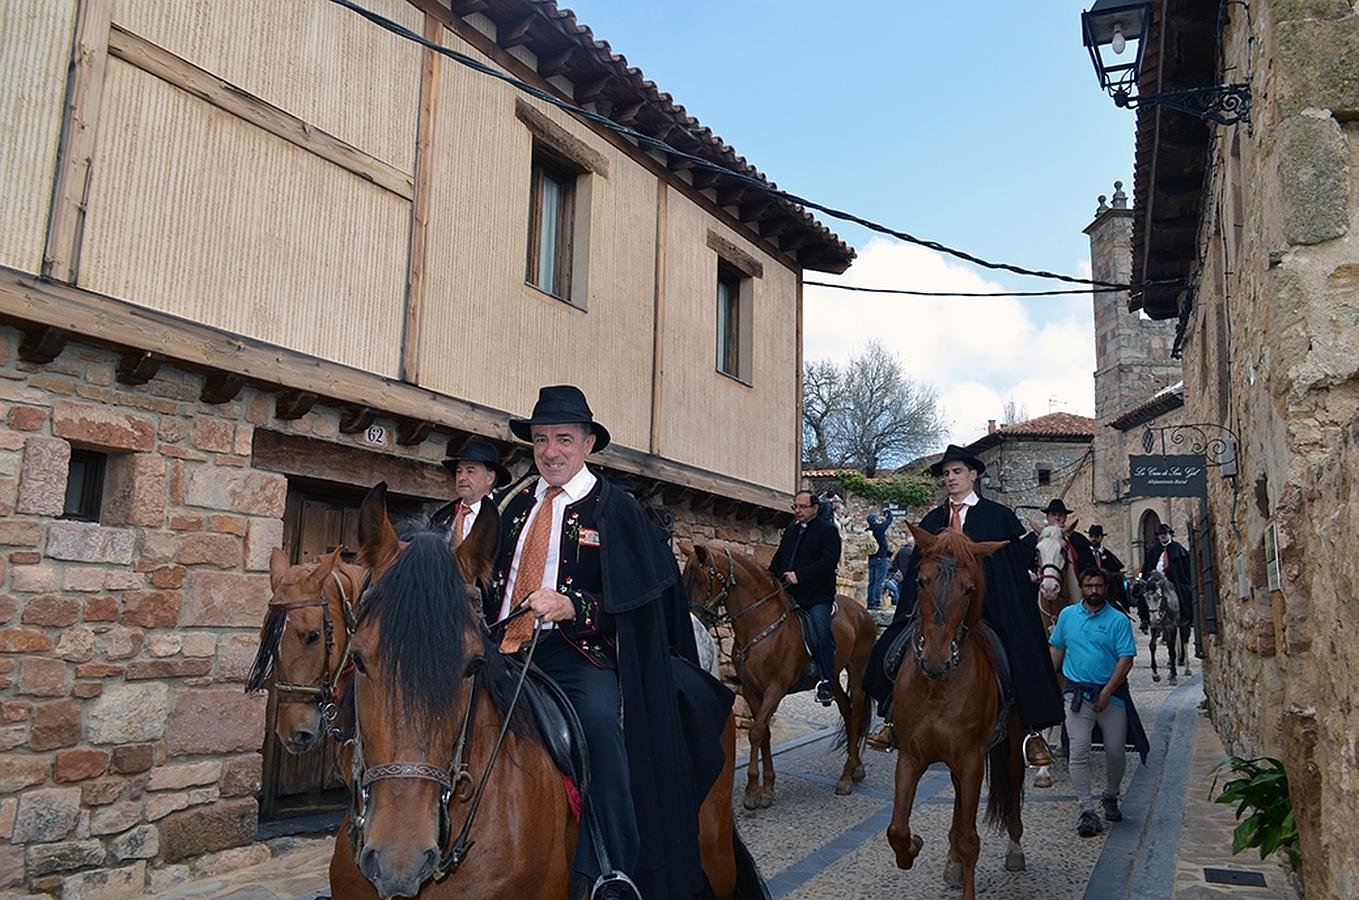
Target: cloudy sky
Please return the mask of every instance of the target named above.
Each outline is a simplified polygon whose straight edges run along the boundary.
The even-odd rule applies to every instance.
[[[960,5],[868,0],[831,5],[811,0],[560,0],[584,23],[780,186],[828,205],[988,258],[1074,275],[1088,275],[1088,240],[1081,230],[1091,222],[1098,194],[1110,194],[1115,179],[1131,182],[1133,116],[1100,92],[1080,38],[1079,13],[1090,1],[1024,3],[978,0]],[[914,378],[937,387],[957,441],[975,439],[1011,396],[1034,416],[1057,410],[1089,414],[1093,411],[1093,333],[1090,297],[919,300],[806,289],[804,356],[842,360],[875,337],[899,355]],[[821,218],[861,254],[844,279],[853,284],[926,290],[1032,290],[1066,286],[983,270],[830,218]],[[809,271],[809,280],[833,280]]]

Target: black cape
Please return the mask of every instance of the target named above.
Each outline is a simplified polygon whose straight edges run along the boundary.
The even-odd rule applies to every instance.
[[[982,498],[968,513],[962,530],[973,542],[1007,540],[1012,543],[982,560],[986,584],[983,617],[999,635],[1008,653],[1017,707],[1025,729],[1037,730],[1062,723],[1065,714],[1036,600],[1037,589],[1028,576],[1034,545],[1029,532],[1007,506]],[[904,629],[917,604],[917,577],[921,556],[919,548],[914,549],[902,587],[903,594],[893,621],[876,643],[865,680],[866,691],[882,704],[888,702],[893,685],[883,670],[883,659],[892,641]],[[919,524],[922,529],[937,534],[949,526],[949,511],[947,502],[926,514]]]
[[[600,541],[603,589],[600,601],[615,620],[618,675],[623,701],[624,736],[630,762],[633,797],[640,839],[639,860],[631,875],[647,900],[688,900],[704,890],[697,831],[697,812],[724,759],[719,737],[734,700],[732,692],[695,666],[672,662],[672,647],[691,662],[697,657],[676,561],[655,525],[633,497],[601,476],[600,496],[595,511]],[[690,743],[685,734],[686,727],[705,732]]]

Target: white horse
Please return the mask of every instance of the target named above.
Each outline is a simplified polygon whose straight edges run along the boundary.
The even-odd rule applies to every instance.
[[[1075,519],[1065,526],[1051,524],[1041,526],[1030,521],[1030,527],[1038,536],[1035,559],[1038,580],[1037,603],[1046,631],[1050,634],[1062,609],[1080,600],[1081,596],[1074,557],[1069,548],[1068,536],[1076,529],[1079,520]],[[1042,766],[1036,774],[1033,785],[1037,788],[1051,787],[1053,783],[1049,766]],[[1060,726],[1053,726],[1044,736],[1050,747],[1053,742],[1053,736]]]
[[[1178,595],[1171,582],[1160,571],[1153,571],[1148,577],[1135,579],[1131,584],[1130,591],[1134,601],[1145,602],[1149,614],[1151,667],[1154,681],[1160,682],[1156,659],[1157,642],[1158,636],[1166,646],[1170,669],[1168,684],[1177,685],[1177,658],[1186,676],[1191,674],[1187,652],[1187,638],[1182,609]]]

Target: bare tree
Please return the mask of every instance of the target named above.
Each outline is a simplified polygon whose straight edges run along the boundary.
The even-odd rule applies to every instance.
[[[824,360],[808,364],[804,377],[804,430],[807,464],[820,467],[840,466],[857,469],[870,476],[876,475],[879,469],[894,465],[933,446],[946,432],[934,388],[915,384],[904,372],[900,361],[876,341],[871,342],[843,368]]]
[[[1031,417],[1028,412],[1026,405],[1017,403],[1013,396],[1005,401],[1003,405],[1001,422],[1005,425],[1013,425],[1028,421]]]

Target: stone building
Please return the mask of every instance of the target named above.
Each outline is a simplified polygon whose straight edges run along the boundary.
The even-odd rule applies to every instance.
[[[1089,466],[1095,422],[1088,417],[1059,412],[1012,424],[998,426],[993,419],[988,424],[987,433],[966,447],[987,466],[982,480],[983,494],[1010,507],[1025,521],[1042,521],[1041,511],[1052,498],[1061,498],[1084,522],[1088,522]]]
[[[1354,698],[1359,649],[1354,627],[1359,618],[1359,501],[1359,251],[1359,11],[1350,0],[1225,4],[1196,0],[1156,2],[1138,91],[1229,82],[1248,83],[1253,100],[1248,124],[1212,125],[1159,106],[1138,109],[1132,282],[1180,280],[1179,287],[1144,287],[1132,296],[1132,306],[1159,320],[1175,322],[1184,375],[1184,417],[1193,422],[1216,423],[1236,438],[1235,473],[1210,473],[1203,526],[1213,550],[1199,586],[1218,600],[1218,632],[1205,640],[1205,680],[1213,721],[1230,750],[1243,756],[1270,755],[1284,760],[1301,841],[1304,886],[1309,897],[1352,897],[1359,892],[1359,707]]]
[[[529,466],[527,447],[510,439],[506,418],[530,410],[539,384],[580,383],[615,440],[596,462],[674,517],[677,535],[748,547],[774,543],[799,480],[800,314],[803,270],[843,271],[853,252],[803,210],[722,173],[763,176],[552,1],[372,0],[365,4],[417,33],[722,167],[713,171],[638,145],[381,29],[326,0],[265,0],[252,4],[186,4],[170,0],[16,0],[0,8],[0,548],[0,887],[82,896],[132,896],[251,859],[259,821],[331,803],[323,757],[282,757],[268,734],[268,701],[241,691],[269,596],[268,550],[281,544],[297,563],[355,541],[355,507],[368,486],[385,479],[399,511],[425,511],[454,493],[440,460],[476,434],[497,442],[518,475]]]
[[[1128,311],[1129,292],[1113,290],[1093,293],[1096,361],[1095,382],[1095,425],[1090,472],[1086,474],[1092,511],[1086,523],[1100,522],[1106,532],[1105,544],[1123,561],[1129,576],[1140,568],[1147,547],[1154,544],[1157,526],[1169,523],[1182,543],[1188,541],[1189,523],[1197,505],[1193,499],[1131,496],[1129,456],[1192,447],[1199,432],[1185,429],[1182,371],[1179,360],[1173,357],[1174,325]],[[1124,285],[1131,279],[1133,210],[1129,207],[1122,183],[1116,181],[1111,198],[1100,197],[1094,220],[1084,231],[1090,238],[1092,278]]]

